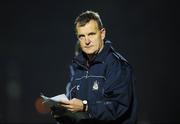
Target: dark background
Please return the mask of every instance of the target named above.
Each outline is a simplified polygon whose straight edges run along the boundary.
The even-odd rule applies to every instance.
[[[143,124],[156,123],[180,123],[179,113],[180,109],[180,105],[179,82],[178,78],[179,72],[177,68],[179,58],[176,38],[176,26],[178,21],[177,16],[177,3],[170,1],[149,0],[147,1],[123,0],[88,0],[48,0],[25,1],[20,0],[18,1],[1,1],[0,4],[0,123],[55,123],[49,113],[38,112],[35,106],[36,101],[39,97],[40,91],[50,96],[60,94],[65,92],[65,87],[69,77],[68,74],[69,65],[74,54],[74,46],[76,42],[76,37],[74,33],[74,24],[75,17],[83,11],[88,10],[93,10],[99,13],[106,28],[107,32],[106,38],[112,41],[115,49],[121,53],[129,62],[133,66],[136,79],[136,88],[139,104],[139,117],[138,122]]]

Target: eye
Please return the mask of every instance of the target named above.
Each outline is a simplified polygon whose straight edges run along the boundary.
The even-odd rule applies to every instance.
[[[79,35],[78,38],[80,40],[84,40],[85,36],[83,35]]]
[[[83,37],[83,35],[78,35],[78,39],[79,38]]]

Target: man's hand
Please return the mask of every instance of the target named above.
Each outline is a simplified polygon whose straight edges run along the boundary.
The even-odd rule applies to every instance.
[[[63,107],[72,112],[76,112],[83,111],[83,104],[82,100],[75,98],[74,98],[71,100],[66,102],[60,103],[59,102],[60,107]]]

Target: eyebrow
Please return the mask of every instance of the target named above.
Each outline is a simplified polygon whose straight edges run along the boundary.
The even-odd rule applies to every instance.
[[[89,32],[88,35],[96,34],[96,32]],[[81,37],[79,36],[84,36],[84,34],[79,34],[76,36]]]

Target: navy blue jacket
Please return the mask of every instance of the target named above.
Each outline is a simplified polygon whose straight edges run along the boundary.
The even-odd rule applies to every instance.
[[[83,53],[73,59],[73,65],[75,72],[72,78],[70,89],[70,98],[77,98],[83,100],[88,100],[88,112],[89,118],[94,119],[106,121],[110,121],[115,120],[124,124],[130,123],[131,124],[135,123],[136,119],[137,111],[137,105],[134,90],[133,77],[132,73],[132,69],[129,63],[118,53],[113,49],[110,42],[107,40],[103,49],[96,57],[93,61],[89,62],[89,65],[87,65],[87,59],[85,54]]]

